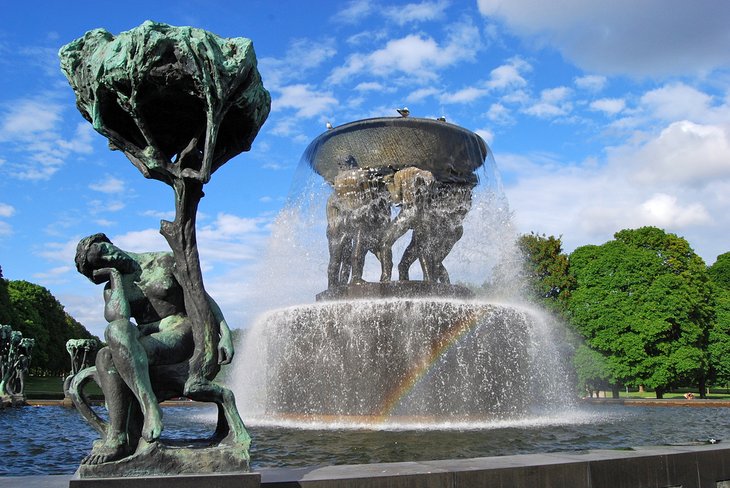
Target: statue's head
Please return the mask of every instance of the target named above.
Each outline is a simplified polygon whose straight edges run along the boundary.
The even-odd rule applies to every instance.
[[[81,274],[93,281],[93,271],[96,269],[89,259],[89,251],[94,244],[101,243],[112,243],[104,233],[98,233],[84,238],[78,243],[76,252],[75,261],[77,269]]]

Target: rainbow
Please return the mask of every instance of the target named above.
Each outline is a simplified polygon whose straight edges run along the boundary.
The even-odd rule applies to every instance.
[[[427,375],[436,362],[476,326],[489,309],[481,308],[470,313],[465,317],[455,322],[431,343],[429,350],[419,361],[414,362],[414,365],[398,384],[387,394],[376,416],[379,423],[384,423],[400,403],[413,389],[423,377]]]

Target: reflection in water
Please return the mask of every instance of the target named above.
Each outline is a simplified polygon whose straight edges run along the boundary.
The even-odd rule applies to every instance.
[[[254,443],[251,450],[252,468],[283,467],[430,460],[595,449],[621,449],[635,446],[683,444],[711,438],[730,440],[730,426],[723,419],[728,410],[720,408],[585,406],[556,415],[538,415],[518,420],[465,425],[441,426],[441,430],[428,430],[417,425],[393,425],[387,430],[372,430],[352,427],[321,430],[300,428],[296,424],[273,426],[257,423],[249,424]],[[72,474],[97,434],[80,419],[75,410],[61,407],[25,407],[4,410],[0,416],[0,432],[4,433],[0,447],[0,475],[9,476],[48,474]],[[215,425],[215,409],[190,407],[164,408],[166,430],[162,436],[176,438],[197,437],[213,432]]]

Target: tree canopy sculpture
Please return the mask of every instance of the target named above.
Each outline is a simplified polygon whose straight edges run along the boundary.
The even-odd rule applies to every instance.
[[[78,109],[97,131],[108,138],[111,148],[121,150],[145,177],[161,181],[172,187],[175,197],[175,220],[161,222],[161,232],[172,249],[171,263],[158,267],[160,280],[169,269],[181,290],[185,313],[192,327],[193,349],[189,357],[173,376],[184,379],[176,392],[195,400],[216,402],[225,419],[219,419],[219,432],[231,430],[229,437],[248,448],[249,440],[234,404],[230,391],[212,382],[219,370],[218,345],[222,332],[220,312],[205,293],[196,240],[196,215],[203,188],[214,172],[236,155],[248,150],[270,110],[270,98],[261,81],[251,40],[243,38],[222,38],[203,30],[190,27],[176,27],[148,21],[138,27],[115,36],[102,29],[93,30],[60,49],[61,66],[76,94]],[[123,295],[125,274],[118,276],[111,270],[96,269],[90,278],[97,283],[107,282],[107,313],[111,305],[117,318],[130,319],[130,298]],[[105,430],[98,420],[91,421],[101,432]],[[80,373],[75,380],[77,385],[86,380]]]

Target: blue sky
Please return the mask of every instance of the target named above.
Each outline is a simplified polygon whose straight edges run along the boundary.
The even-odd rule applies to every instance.
[[[108,151],[106,143],[77,112],[72,91],[60,71],[56,54],[60,46],[99,26],[115,34],[150,20],[204,28],[225,37],[249,37],[254,42],[264,83],[272,95],[272,112],[250,152],[236,157],[214,175],[200,209],[199,234],[206,283],[235,328],[247,325],[241,297],[262,286],[252,272],[290,189],[299,158],[309,142],[323,131],[327,119],[336,125],[367,117],[396,115],[394,108],[407,105],[415,117],[440,116],[481,134],[493,149],[517,231],[562,235],[567,252],[583,244],[602,244],[620,229],[652,224],[686,237],[708,264],[730,247],[730,3],[720,1],[636,0],[558,0],[402,1],[185,1],[176,2],[130,1],[111,7],[99,2],[7,2],[0,20],[0,253],[0,265],[6,278],[30,280],[48,287],[75,317],[99,335],[103,329],[100,290],[73,269],[73,251],[80,237],[102,230],[123,248],[136,251],[165,249],[158,231],[159,219],[170,216],[173,198],[167,186],[143,178],[120,153]]]

